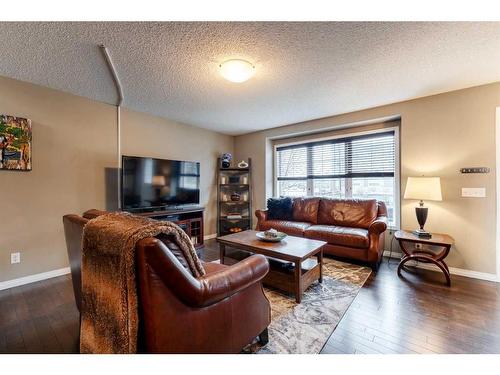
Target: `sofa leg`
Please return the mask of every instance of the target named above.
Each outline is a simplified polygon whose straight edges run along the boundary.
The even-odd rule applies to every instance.
[[[269,341],[268,332],[268,328],[265,328],[259,335],[259,341],[262,345],[266,345]]]
[[[371,264],[372,271],[376,273],[377,272],[378,272],[380,264],[380,262],[378,261],[375,262]]]

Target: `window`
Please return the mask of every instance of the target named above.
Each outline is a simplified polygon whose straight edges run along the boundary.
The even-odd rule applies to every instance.
[[[299,144],[276,146],[276,190],[278,195],[295,197],[304,196],[321,196],[337,198],[374,199],[383,201],[387,204],[389,225],[393,227],[397,225],[396,215],[397,211],[397,189],[396,146],[396,130],[385,130],[374,133],[342,137],[344,138],[327,139]]]

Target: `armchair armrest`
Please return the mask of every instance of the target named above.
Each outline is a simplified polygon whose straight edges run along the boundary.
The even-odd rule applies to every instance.
[[[109,212],[101,210],[95,209],[91,209],[86,211],[81,215],[85,218],[89,220],[108,213]]]
[[[374,234],[378,235],[384,232],[387,228],[387,217],[385,216],[378,216],[376,220],[371,223],[368,229],[369,234]]]
[[[137,243],[140,278],[145,286],[152,276],[147,275],[152,270],[166,287],[178,298],[187,305],[194,307],[205,307],[216,303],[260,281],[269,272],[269,263],[264,256],[256,254],[234,265],[217,272],[206,275],[195,279],[182,265],[163,242],[155,238],[142,239]]]
[[[269,270],[269,264],[266,258],[262,255],[255,254],[240,262],[221,271],[203,276],[197,279],[201,285],[201,289],[193,301],[198,306],[205,306],[213,304],[222,300],[258,282],[265,277]]]

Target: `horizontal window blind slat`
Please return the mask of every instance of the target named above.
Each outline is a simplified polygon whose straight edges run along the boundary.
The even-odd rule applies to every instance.
[[[324,179],[347,178],[359,178],[382,177],[394,177],[394,172],[361,172],[359,173],[338,174],[324,175],[318,175],[320,176],[313,175],[309,175],[302,177],[277,177],[277,181],[281,181],[306,180],[310,179],[317,180]]]
[[[337,178],[376,177],[393,177],[395,172],[395,156],[394,131],[320,141],[281,147],[277,147],[277,169],[276,173],[278,180],[284,181],[289,180]]]
[[[354,141],[358,141],[367,140],[375,138],[388,137],[392,136],[393,139],[396,131],[392,130],[391,131],[376,133],[361,135],[357,136],[353,136],[320,141],[308,142],[298,144],[283,146],[278,146],[275,150],[280,151],[302,148],[326,145],[331,145],[339,143],[344,143]]]

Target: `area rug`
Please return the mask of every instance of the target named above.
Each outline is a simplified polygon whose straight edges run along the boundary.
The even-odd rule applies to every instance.
[[[323,283],[313,283],[305,292],[299,305],[295,302],[295,298],[270,289],[265,288],[265,293],[271,304],[272,318],[269,329],[269,343],[262,347],[257,341],[243,349],[246,353],[269,354],[315,354],[319,353],[362,287],[371,273],[371,268],[345,263],[324,257],[323,272]]]

